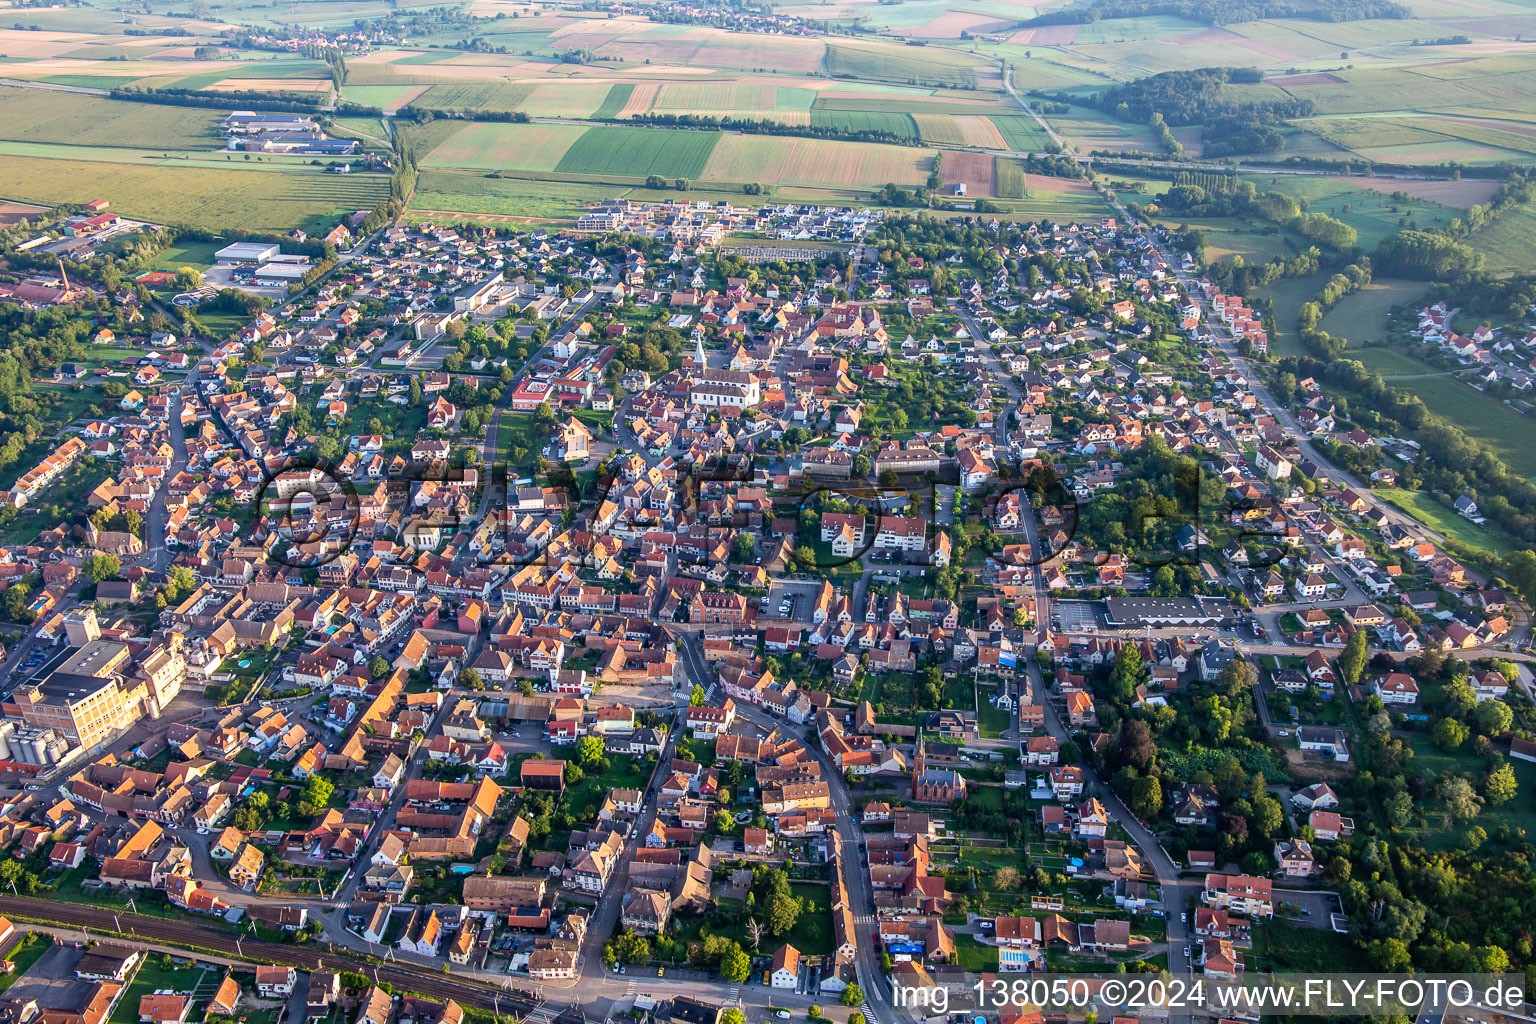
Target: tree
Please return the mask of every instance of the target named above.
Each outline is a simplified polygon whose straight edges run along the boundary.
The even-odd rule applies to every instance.
[[[841,994],[840,999],[841,1004],[848,1007],[859,1006],[863,1004],[864,998],[861,987],[856,983],[849,983]]]
[[[719,971],[721,978],[728,982],[738,984],[747,980],[751,971],[751,960],[749,955],[738,947],[721,959]],[[722,1024],[728,1024],[732,1013],[736,1014],[736,1024],[743,1024],[743,1018],[740,1009],[730,1008],[722,1018]]]
[[[1144,821],[1149,821],[1161,810],[1163,800],[1160,780],[1154,776],[1143,776],[1137,778],[1132,785],[1129,805],[1131,812]]]
[[[86,558],[82,564],[88,577],[94,585],[117,576],[121,568],[121,562],[117,556],[106,553],[99,553]]]
[[[591,735],[580,738],[577,743],[575,753],[576,762],[583,767],[591,767],[601,760],[605,750],[603,740],[600,736]]]
[[[1021,880],[1018,869],[1012,866],[1005,865],[997,870],[994,876],[994,886],[999,890],[1011,891],[1018,888]]]
[[[389,673],[391,667],[389,661],[381,656],[374,656],[369,662],[369,667],[370,675],[374,678],[379,678]]]
[[[1129,719],[1122,724],[1117,745],[1120,762],[1143,772],[1149,768],[1156,755],[1156,747],[1149,728],[1145,722],[1139,719]]]
[[[1400,791],[1387,798],[1383,805],[1389,823],[1396,828],[1405,828],[1412,819],[1413,803],[1411,796],[1405,791]]]
[[[1116,660],[1110,675],[1110,686],[1111,694],[1117,702],[1127,705],[1132,701],[1136,685],[1143,682],[1144,663],[1139,648],[1134,644],[1128,643],[1122,649]]]
[[[753,949],[758,949],[764,934],[762,924],[755,918],[749,917],[745,924],[745,933]]]
[[[1261,838],[1268,839],[1276,833],[1284,821],[1283,809],[1275,798],[1266,794],[1256,797],[1253,801],[1253,813],[1250,819],[1255,833]]]
[[[768,932],[774,937],[782,937],[792,930],[802,910],[802,902],[791,894],[786,887],[785,891],[775,893],[771,898],[766,909],[766,921]]]
[[[1359,681],[1366,665],[1367,653],[1365,630],[1358,628],[1351,635],[1338,661],[1341,672],[1347,684],[1353,685]]]
[[[1438,747],[1448,753],[1453,752],[1462,746],[1469,734],[1468,727],[1456,719],[1448,717],[1440,720],[1433,729],[1433,740]]]
[[[575,786],[580,784],[585,778],[585,773],[580,765],[574,762],[570,762],[566,764],[563,775],[566,786]]]
[[[461,672],[459,678],[460,685],[468,689],[479,691],[484,689],[484,683],[478,671],[472,668],[468,668]]]
[[[1484,785],[1484,795],[1489,804],[1497,806],[1505,803],[1517,796],[1518,782],[1512,767],[1508,763],[1501,765],[1487,776]]]
[[[1479,733],[1491,737],[1497,737],[1510,729],[1513,719],[1512,712],[1508,705],[1498,700],[1488,700],[1477,706],[1473,716]]]
[[[702,686],[695,684],[691,692],[689,700],[689,705],[693,707],[701,706],[705,704],[707,700],[707,694]]]
[[[735,552],[739,562],[746,563],[751,562],[755,549],[755,539],[753,535],[744,531],[737,535],[735,542]]]
[[[723,809],[715,812],[712,818],[713,829],[718,833],[726,833],[730,832],[734,824],[734,820],[729,812]]]
[[[1462,777],[1448,774],[1440,780],[1436,787],[1436,795],[1441,802],[1447,815],[1457,822],[1467,821],[1475,817],[1481,807],[1481,801],[1468,781]]]
[[[1372,941],[1367,946],[1367,955],[1377,970],[1386,973],[1405,973],[1412,968],[1412,959],[1405,943],[1398,938],[1386,938]]]

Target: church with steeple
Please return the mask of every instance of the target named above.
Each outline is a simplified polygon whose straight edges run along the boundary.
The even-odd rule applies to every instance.
[[[921,803],[952,804],[965,798],[967,790],[966,780],[957,770],[928,766],[926,762],[925,740],[919,731],[912,767],[911,784],[913,801]]]

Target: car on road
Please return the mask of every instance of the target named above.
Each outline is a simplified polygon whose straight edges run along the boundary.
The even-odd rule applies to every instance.
[[[1180,917],[1181,923],[1187,923],[1188,916],[1186,912],[1182,912]]]
[[[779,1009],[775,1011],[775,1017],[782,1019],[789,1019],[791,1015],[789,1011],[784,1009]]]

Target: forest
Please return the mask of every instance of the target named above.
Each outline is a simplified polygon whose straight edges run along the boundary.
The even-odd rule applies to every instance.
[[[1102,20],[1156,16],[1180,17],[1215,26],[1276,18],[1283,18],[1329,22],[1343,22],[1379,18],[1401,19],[1411,17],[1411,11],[1406,5],[1387,0],[1092,0],[1035,17],[1023,23],[1029,26],[1090,23]]]

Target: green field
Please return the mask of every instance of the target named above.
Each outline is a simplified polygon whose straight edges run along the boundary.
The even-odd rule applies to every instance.
[[[450,82],[434,85],[415,101],[414,105],[436,109],[457,109],[508,112],[519,110],[535,89],[532,85],[520,83],[490,82]]]
[[[814,108],[810,113],[812,127],[834,128],[851,131],[887,131],[901,138],[916,139],[920,136],[917,126],[910,114],[902,113],[863,111],[834,111]]]
[[[224,135],[215,128],[221,117],[215,110],[121,101],[80,94],[54,92],[42,93],[22,88],[0,87],[0,139],[60,144],[149,149],[156,147],[172,150],[213,150],[223,147]]]
[[[900,47],[888,45],[867,46],[829,41],[824,61],[827,72],[835,76],[908,84],[938,85],[967,88],[978,85],[974,59],[953,51],[936,47]]]
[[[594,119],[614,119],[622,111],[629,100],[635,88],[635,83],[620,83],[612,85],[603,102],[591,115]]]
[[[1470,824],[1479,825],[1491,835],[1501,826],[1524,830],[1528,834],[1536,831],[1536,765],[1517,759],[1509,759],[1506,763],[1512,768],[1517,778],[1519,788],[1515,797],[1503,805],[1483,807]],[[1477,788],[1487,770],[1484,759],[1473,755],[1471,740],[1452,753],[1446,753],[1433,743],[1428,732],[1411,733],[1411,743],[1414,755],[1413,762],[1416,771],[1430,770],[1437,775],[1453,772],[1471,776]],[[1465,827],[1444,828],[1439,813],[1432,813],[1418,839],[1432,849],[1452,848],[1460,839]]]
[[[1515,547],[1502,537],[1459,516],[1450,508],[1422,492],[1397,489],[1375,488],[1373,494],[1423,523],[1440,534],[1465,545],[1501,555],[1509,554]]]
[[[612,174],[640,177],[656,173],[666,177],[692,178],[700,175],[721,135],[717,132],[654,129],[621,126],[591,127],[569,147],[555,169],[561,173]]]
[[[1011,150],[1034,152],[1044,150],[1050,140],[1034,118],[1026,114],[1006,115],[995,115],[990,115],[990,119],[997,128]]]
[[[217,231],[235,225],[262,230],[285,231],[297,226],[309,231],[333,226],[338,214],[372,207],[388,195],[388,178],[382,175],[327,176],[317,168],[296,169],[285,173],[245,170],[237,163],[231,168],[188,168],[0,155],[0,178],[9,199],[53,205],[82,202],[101,197],[110,200],[114,212],[159,223],[191,225]]]
[[[1369,339],[1383,337],[1388,315],[1393,307],[1413,302],[1425,292],[1425,284],[1399,280],[1382,279],[1375,280],[1359,291],[1343,298],[1323,317],[1320,327],[1334,337],[1347,339],[1352,342],[1350,354],[1354,355],[1353,348]]]
[[[420,174],[411,212],[434,219],[455,214],[468,214],[466,218],[483,217],[573,220],[591,206],[605,198],[627,195],[630,190],[611,186],[556,182],[531,178],[487,178],[480,174],[445,170],[425,170]]]
[[[1536,263],[1536,206],[1528,203],[1506,211],[1489,224],[1471,235],[1467,241],[1475,250],[1483,254],[1487,267],[1494,271],[1529,272]]]
[[[1430,410],[1443,417],[1468,435],[1484,442],[1515,473],[1529,480],[1536,479],[1536,447],[1529,443],[1536,421],[1451,376],[1405,378],[1393,381],[1395,385],[1419,396]]]
[[[1260,191],[1277,190],[1306,202],[1306,211],[1325,213],[1343,221],[1356,229],[1359,235],[1358,244],[1368,250],[1375,247],[1384,238],[1411,225],[1423,228],[1445,228],[1462,212],[1437,203],[1410,198],[1398,200],[1380,192],[1371,191],[1334,178],[1305,175],[1259,175],[1242,175],[1245,180],[1251,180]]]
[[[1017,158],[999,156],[994,159],[995,192],[999,198],[1022,199],[1028,195],[1025,166],[1022,160]]]

